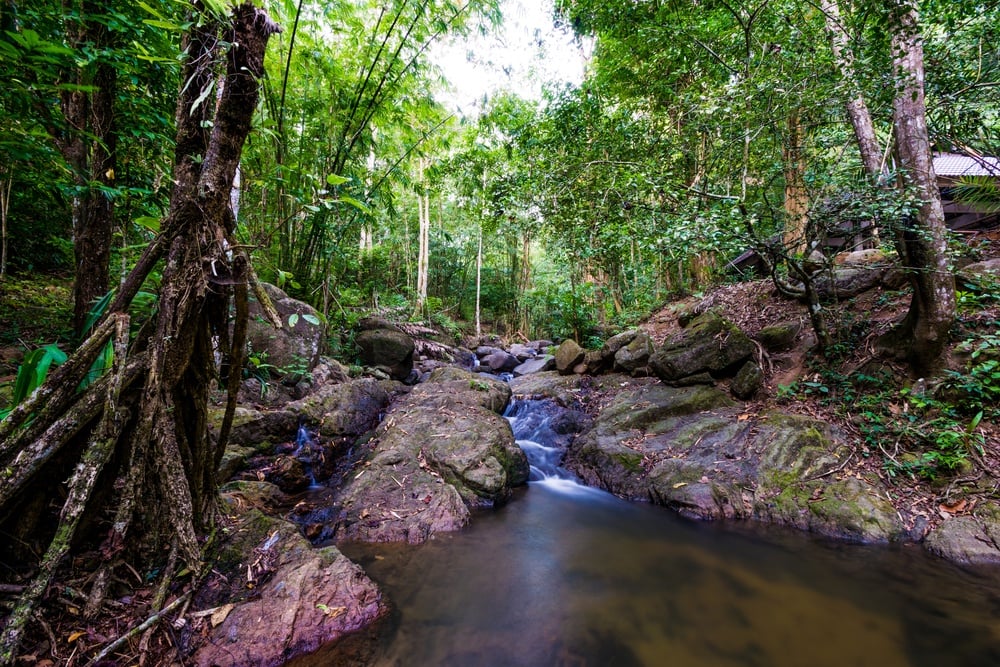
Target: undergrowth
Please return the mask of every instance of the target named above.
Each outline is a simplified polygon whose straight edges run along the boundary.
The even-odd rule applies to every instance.
[[[887,371],[870,374],[862,371],[843,373],[833,364],[815,368],[809,378],[779,387],[778,401],[812,400],[830,408],[858,429],[863,440],[862,451],[863,456],[883,456],[883,469],[890,478],[901,476],[933,481],[967,473],[978,463],[982,465],[987,442],[984,425],[1000,419],[1000,332],[1000,321],[993,321],[970,332],[954,349],[968,359],[961,370],[949,370],[931,384],[919,379],[909,387],[899,388],[896,379]]]

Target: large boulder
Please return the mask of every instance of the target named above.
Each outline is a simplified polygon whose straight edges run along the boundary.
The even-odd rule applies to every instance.
[[[1000,507],[994,502],[986,502],[975,508],[974,513],[958,516],[951,516],[946,513],[947,518],[926,536],[925,545],[928,550],[951,561],[964,565],[993,565],[1000,564]]]
[[[905,531],[879,480],[834,474],[845,466],[852,453],[842,434],[831,426],[811,418],[776,413],[757,416],[746,413],[722,392],[709,386],[677,387],[643,384],[619,393],[596,416],[593,427],[571,445],[564,464],[584,481],[631,500],[651,500],[695,519],[749,518],[807,529],[821,534],[866,542],[881,542],[903,538]]]
[[[224,548],[216,560],[218,568],[226,571],[223,585],[232,591],[242,591],[222,600],[196,617],[204,630],[192,634],[204,643],[194,653],[193,664],[203,667],[262,667],[283,664],[295,657],[310,653],[370,625],[386,613],[379,589],[360,568],[333,547],[314,549],[293,524],[264,516],[254,509],[241,516],[237,530],[232,531],[233,541]],[[245,599],[249,590],[254,592],[252,599]]]
[[[397,329],[382,328],[367,330],[360,332],[355,339],[362,364],[382,370],[395,380],[404,380],[409,377],[413,369],[414,353],[415,345],[413,339],[405,333]]]
[[[370,444],[371,450],[360,470],[352,474],[336,498],[341,510],[334,532],[338,537],[357,540],[423,542],[436,533],[461,529],[469,520],[470,508],[490,506],[506,501],[513,487],[527,482],[528,464],[523,452],[516,445],[509,425],[500,415],[511,397],[508,385],[452,367],[435,370],[427,381],[419,385],[386,416]]]
[[[555,358],[553,355],[543,354],[538,356],[530,358],[514,368],[512,372],[515,378],[520,376],[543,372],[551,370],[555,368]]]
[[[379,381],[372,378],[361,378],[339,384],[322,386],[317,391],[303,399],[289,404],[287,409],[300,417],[311,426],[318,425],[318,430],[321,435],[329,437],[357,437],[371,430],[377,425],[391,398],[390,390],[393,383],[386,381]]]
[[[555,353],[556,370],[561,374],[567,375],[574,372],[574,369],[583,362],[586,355],[586,350],[581,347],[577,342],[571,339],[567,339],[560,344]]]
[[[263,356],[260,360],[263,367],[268,368],[274,376],[292,380],[312,370],[319,360],[323,345],[325,331],[320,314],[310,305],[290,297],[278,287],[263,282],[263,288],[279,316],[282,327],[277,330],[265,316],[263,307],[255,298],[251,297],[249,307],[248,336],[249,344],[254,353]]]
[[[739,368],[755,351],[754,343],[737,327],[715,313],[705,312],[692,319],[680,333],[664,343],[650,358],[650,366],[658,378],[666,384],[689,384],[691,378],[702,377],[706,374],[716,377],[734,374]]]

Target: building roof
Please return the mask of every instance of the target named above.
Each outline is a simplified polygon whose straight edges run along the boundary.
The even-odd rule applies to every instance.
[[[987,176],[1000,177],[1000,157],[976,157],[954,153],[936,153],[933,158],[934,171],[937,176],[954,178],[972,176]]]

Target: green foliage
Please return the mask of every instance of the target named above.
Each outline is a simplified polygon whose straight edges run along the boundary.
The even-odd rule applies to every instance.
[[[6,418],[13,408],[19,404],[44,383],[52,366],[63,364],[67,360],[67,356],[56,344],[51,344],[32,350],[26,354],[17,372],[10,406],[0,411],[0,419]]]

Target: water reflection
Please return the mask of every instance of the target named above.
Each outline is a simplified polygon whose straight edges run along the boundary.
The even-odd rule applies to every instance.
[[[795,535],[742,536],[713,525],[688,524],[657,508],[626,504],[606,495],[581,499],[535,485],[499,512],[479,517],[469,530],[416,548],[382,545],[344,547],[346,553],[360,560],[396,606],[395,617],[370,665],[645,665],[821,666],[1000,665],[1000,589],[995,579],[973,576],[927,558],[916,550],[826,545]]]

